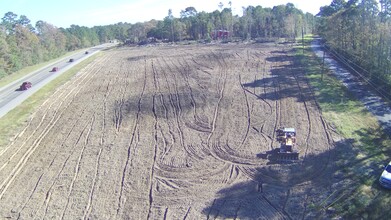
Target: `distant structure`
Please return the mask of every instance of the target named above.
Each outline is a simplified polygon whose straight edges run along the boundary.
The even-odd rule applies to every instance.
[[[226,30],[214,30],[211,34],[212,38],[215,40],[228,39],[228,38],[230,34],[230,32]]]

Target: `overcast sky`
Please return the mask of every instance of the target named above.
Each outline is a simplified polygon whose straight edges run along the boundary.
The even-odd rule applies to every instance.
[[[179,13],[187,7],[192,6],[198,11],[202,11],[211,12],[218,9],[219,2],[223,3],[225,7],[229,7],[228,0],[65,0],[0,0],[0,15],[2,19],[5,13],[10,11],[18,15],[25,15],[30,19],[33,26],[35,26],[35,21],[42,20],[57,26],[66,28],[73,24],[90,27],[95,26],[113,24],[120,22],[125,22],[132,23],[148,21],[152,19],[161,20],[168,14],[168,10],[172,9],[174,16],[179,18]],[[315,15],[318,13],[320,6],[329,5],[333,0],[231,0],[234,13],[241,15],[242,7],[253,6],[272,7],[276,5],[285,4],[289,2],[293,4],[304,12],[309,12]]]

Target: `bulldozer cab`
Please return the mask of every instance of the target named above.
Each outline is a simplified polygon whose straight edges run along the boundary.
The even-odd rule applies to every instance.
[[[281,129],[284,134],[292,136],[296,136],[296,133],[295,128],[284,128],[282,129]]]
[[[295,138],[296,136],[296,132],[294,128],[281,128],[276,131],[277,133],[277,141],[281,141],[279,142],[286,140],[288,138]]]
[[[294,142],[293,138],[287,138],[285,144],[287,146],[293,146]]]
[[[277,141],[280,142],[280,147],[278,153],[278,159],[281,160],[298,160],[299,154],[299,153],[296,149],[296,132],[294,128],[282,128],[277,130]]]

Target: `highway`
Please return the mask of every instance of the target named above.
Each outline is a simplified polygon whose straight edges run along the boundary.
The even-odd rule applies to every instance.
[[[67,57],[61,60],[48,65],[42,68],[27,75],[22,78],[11,83],[5,86],[0,88],[0,118],[7,114],[10,111],[21,103],[45,85],[77,64],[98,52],[104,49],[112,47],[116,45],[112,43],[108,43],[93,47]],[[24,91],[20,90],[20,85],[25,81],[31,82],[33,86],[29,89]],[[56,71],[51,71],[55,66],[59,69]],[[73,59],[73,62],[70,62],[70,59]],[[88,50],[88,54],[84,53]]]

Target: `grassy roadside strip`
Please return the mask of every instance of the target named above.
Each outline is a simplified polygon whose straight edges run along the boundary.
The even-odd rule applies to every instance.
[[[70,56],[86,49],[81,49],[75,51],[69,52],[58,58],[50,60],[46,62],[23,68],[23,69],[20,70],[13,73],[2,78],[0,78],[0,87],[2,87],[19,79],[25,76],[30,73],[35,71],[46,66],[50,64],[58,61],[66,57]]]
[[[90,57],[78,64],[55,79],[43,87],[14,109],[1,118],[0,119],[0,150],[7,146],[7,144],[15,137],[12,135],[18,134],[22,127],[24,127],[26,122],[31,114],[36,111],[36,110],[46,99],[52,95],[55,90],[69,80],[78,73],[81,69],[85,67],[95,59],[103,54],[100,52]]]
[[[344,190],[353,192],[355,193],[349,193],[342,199],[331,203],[336,212],[334,214],[351,218],[381,218],[390,214],[388,206],[391,201],[387,191],[379,186],[377,181],[382,171],[379,166],[384,165],[388,162],[390,153],[391,140],[382,130],[376,118],[366,109],[364,105],[350,94],[340,81],[333,76],[326,67],[323,71],[323,81],[322,78],[322,61],[311,51],[310,45],[313,37],[307,37],[305,40],[304,54],[301,46],[295,49],[295,59],[296,65],[299,65],[306,74],[309,81],[314,90],[317,101],[325,118],[345,140],[349,140],[348,153],[342,151],[341,154],[336,155],[337,165],[345,175],[353,181],[355,185],[346,186]]]

